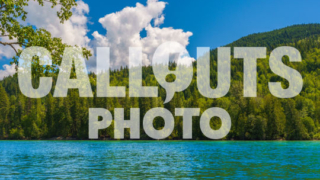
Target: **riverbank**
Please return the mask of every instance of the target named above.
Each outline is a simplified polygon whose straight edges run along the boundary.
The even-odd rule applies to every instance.
[[[117,139],[109,138],[89,139],[83,139],[71,137],[54,137],[53,138],[49,138],[29,139],[25,139],[27,138],[21,139],[0,139],[0,140],[13,141],[21,140],[22,141],[36,140],[43,141],[320,141],[319,139],[305,139],[307,140],[295,139],[290,140],[284,139],[280,139],[270,140],[266,139],[262,140],[258,140],[238,139],[216,139],[218,140],[210,139],[181,139],[177,138],[173,139],[164,139],[160,140],[143,138],[139,139]]]

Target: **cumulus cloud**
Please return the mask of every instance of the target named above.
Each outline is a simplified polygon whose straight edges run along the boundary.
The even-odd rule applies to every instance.
[[[89,6],[81,0],[77,2],[77,6],[72,9],[73,15],[70,19],[62,24],[61,25],[60,20],[57,16],[57,13],[60,9],[59,5],[53,8],[51,7],[51,3],[47,2],[44,2],[44,6],[40,6],[37,1],[29,1],[25,9],[28,13],[26,21],[20,21],[24,25],[32,25],[38,28],[43,28],[50,32],[53,37],[60,37],[64,43],[72,45],[77,45],[82,47],[86,47],[90,49],[88,45],[90,40],[87,36],[88,31],[89,31],[87,27],[88,19],[86,15],[89,13]],[[0,50],[0,59],[4,58],[12,58],[15,54],[14,50],[9,46],[2,46]],[[9,65],[4,65],[4,70],[1,70],[1,79],[7,74],[11,74],[15,72],[13,67]],[[1,37],[0,41],[7,42],[11,41],[6,37]]]
[[[58,5],[53,8],[50,6],[53,5],[49,2],[44,2],[44,6],[39,5],[39,3],[35,1],[29,1],[25,9],[28,13],[26,21],[19,20],[22,25],[32,25],[38,28],[43,28],[50,32],[53,37],[61,37],[63,42],[72,45],[76,45],[84,47],[88,47],[90,40],[87,36],[88,31],[89,31],[87,27],[88,19],[86,15],[89,13],[89,6],[81,0],[77,2],[77,6],[72,9],[73,14],[71,18],[67,21],[62,24],[61,25],[60,20],[57,16],[57,11],[59,11],[61,7]],[[12,58],[15,54],[14,50],[9,46],[1,46],[0,53],[0,60],[3,57],[8,58]],[[16,40],[11,40],[7,37],[0,37],[0,41],[5,42],[12,42]],[[20,48],[17,45],[16,48]]]
[[[154,20],[154,26],[159,26],[164,23],[164,16],[162,13],[162,15]]]
[[[25,25],[33,25],[39,28],[43,28],[50,32],[53,37],[61,37],[63,42],[72,45],[76,45],[84,47],[87,47],[90,40],[87,36],[87,32],[89,31],[87,27],[88,19],[86,15],[89,13],[89,6],[81,0],[77,2],[77,6],[72,9],[73,14],[70,19],[62,24],[57,16],[57,11],[61,10],[59,5],[58,5],[51,9],[51,3],[45,1],[43,7],[39,5],[36,1],[29,1],[28,5],[25,9],[28,13],[26,21],[21,22]]]
[[[146,6],[145,6],[137,2],[135,7],[127,7],[120,11],[115,13],[108,14],[104,17],[99,19],[99,22],[107,31],[106,35],[101,35],[96,31],[92,34],[94,38],[93,42],[93,46],[102,47],[110,47],[110,63],[113,68],[117,68],[121,66],[128,66],[129,47],[142,47],[143,55],[142,54],[143,61],[143,65],[150,65],[153,54],[158,46],[167,41],[174,41],[178,42],[185,47],[189,44],[189,38],[193,34],[190,32],[185,32],[181,29],[163,28],[157,27],[164,22],[164,18],[163,11],[166,5],[165,2],[154,0],[148,0]],[[146,37],[141,38],[140,34],[144,29],[147,33]],[[152,20],[154,25],[152,27]]]
[[[15,51],[8,45],[5,46],[1,45],[0,52],[0,60],[7,59],[9,59],[15,56]],[[2,66],[3,70],[0,70],[0,80],[1,80],[5,77],[7,77],[14,74],[16,72],[15,69],[15,64],[11,65],[5,64]],[[7,37],[0,37],[0,41],[5,42],[14,42],[17,40],[15,39],[11,39],[11,40]],[[13,45],[15,49],[20,49],[20,46],[16,45]]]
[[[11,48],[13,47],[7,46],[9,45],[4,46],[0,44],[1,48],[0,49],[0,59],[5,58],[11,58],[15,55],[15,51]],[[3,42],[12,42],[15,40],[9,40],[9,38],[7,37],[0,37],[0,41]],[[16,45],[15,46],[16,48]]]
[[[87,25],[89,22],[88,18],[89,8],[88,4],[84,3],[82,0],[77,1],[78,6],[73,9],[73,16],[62,24],[56,14],[59,9],[59,5],[52,9],[50,3],[44,2],[43,8],[34,1],[29,1],[29,6],[25,7],[28,14],[26,21],[21,23],[25,25],[33,25],[39,28],[43,28],[49,31],[53,37],[58,37],[62,38],[63,42],[72,45],[76,45],[87,48],[93,51],[97,47],[110,47],[111,53],[110,59],[112,68],[118,68],[121,66],[128,66],[129,47],[142,47],[143,55],[143,65],[150,65],[154,53],[157,47],[163,43],[169,41],[174,41],[178,42],[185,47],[189,44],[189,38],[193,34],[190,32],[186,32],[181,29],[175,29],[171,27],[160,28],[159,26],[163,24],[165,19],[163,11],[168,3],[156,0],[148,0],[146,6],[137,2],[135,7],[126,7],[118,12],[108,14],[99,19],[99,23],[106,29],[107,34],[101,34],[95,30],[92,34],[93,39],[89,39],[87,35],[89,31]],[[0,58],[3,56],[9,58],[14,55],[14,51],[1,47],[0,52]],[[95,72],[96,66],[96,59],[94,55],[87,61],[88,69]],[[140,33],[145,30],[147,35],[142,38]]]
[[[15,64],[9,65],[5,64],[4,66],[3,64],[3,70],[0,70],[0,79],[1,81],[4,77],[13,76],[11,75],[15,74],[16,70],[15,72],[15,66],[16,68]]]

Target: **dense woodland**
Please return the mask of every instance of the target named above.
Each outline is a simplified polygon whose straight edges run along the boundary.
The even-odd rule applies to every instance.
[[[126,98],[80,98],[77,90],[70,90],[67,98],[53,98],[52,94],[54,90],[46,97],[39,99],[28,98],[21,94],[19,89],[17,75],[4,78],[0,83],[0,139],[48,139],[56,137],[70,137],[80,139],[88,139],[88,109],[96,107],[106,108],[113,113],[113,108],[125,108],[125,118],[130,120],[130,107],[140,107],[141,124],[144,114],[153,107],[165,107],[174,115],[175,107],[201,108],[201,112],[211,107],[220,107],[224,109],[230,114],[232,121],[232,127],[226,139],[243,140],[276,140],[280,139],[293,140],[301,140],[320,139],[320,88],[318,84],[320,80],[320,24],[308,24],[306,25],[297,25],[265,33],[253,34],[226,45],[232,47],[267,47],[268,54],[275,48],[281,46],[292,46],[298,49],[301,53],[303,61],[298,63],[291,63],[286,59],[282,60],[288,65],[299,71],[303,77],[304,85],[301,95],[288,99],[277,98],[270,94],[268,87],[268,82],[282,82],[284,88],[288,85],[287,81],[273,73],[269,67],[268,59],[257,59],[258,90],[256,98],[243,98],[243,59],[231,59],[231,87],[229,92],[224,98],[212,99],[204,97],[198,92],[196,80],[196,61],[194,65],[194,76],[192,82],[186,90],[176,94],[169,103],[163,104],[166,93],[157,82],[152,72],[152,67],[143,67],[143,85],[159,87],[159,98],[129,98],[127,94]],[[129,70],[125,67],[111,72],[110,77],[111,85],[124,86],[128,88],[129,82],[128,78]],[[211,51],[211,70],[210,75],[212,88],[215,88],[217,75],[216,49]],[[182,117],[175,116],[175,129],[168,139],[182,139]],[[199,117],[193,117],[193,139],[206,139],[199,127]],[[110,127],[99,132],[101,139],[113,138],[113,124]],[[96,74],[89,73],[93,92],[96,93]],[[164,121],[160,118],[156,118],[154,122],[155,128],[161,129]],[[211,127],[217,129],[220,125],[220,120],[214,117],[211,121]],[[141,127],[141,139],[149,139],[144,132]],[[54,77],[54,85],[57,74],[47,72],[47,76]],[[125,130],[125,137],[130,138],[130,130]]]

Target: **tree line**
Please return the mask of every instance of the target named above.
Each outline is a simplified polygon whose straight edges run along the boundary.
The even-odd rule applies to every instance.
[[[156,107],[163,107],[167,109],[174,115],[175,109],[180,107],[193,108],[200,108],[201,113],[211,107],[222,107],[230,114],[232,121],[231,131],[224,139],[245,140],[276,140],[280,139],[293,140],[301,140],[320,139],[320,91],[318,83],[320,79],[320,38],[320,24],[309,24],[307,25],[297,25],[265,33],[254,34],[240,39],[228,45],[232,47],[263,46],[267,47],[269,52],[280,46],[293,46],[301,52],[303,61],[298,63],[290,63],[287,58],[283,58],[284,63],[300,72],[303,78],[304,84],[302,92],[298,96],[288,99],[279,99],[270,94],[268,87],[268,82],[281,82],[284,88],[289,85],[286,80],[272,73],[269,67],[268,58],[257,60],[257,97],[253,98],[243,97],[243,59],[231,59],[231,87],[229,93],[224,98],[212,99],[204,97],[198,92],[196,78],[197,74],[196,69],[198,63],[194,62],[194,74],[192,82],[186,90],[176,93],[174,97],[169,103],[163,104],[166,94],[165,90],[157,82],[152,71],[152,67],[143,67],[142,71],[143,77],[143,86],[158,86],[160,96],[156,98],[132,98],[128,96],[129,69],[125,67],[109,72],[111,85],[127,87],[127,96],[123,98],[102,98],[95,96],[91,98],[79,97],[78,91],[73,89],[68,91],[68,96],[64,98],[53,98],[54,87],[48,96],[38,99],[27,98],[19,91],[17,75],[4,78],[0,83],[0,139],[48,139],[56,137],[70,137],[80,139],[88,139],[88,108],[106,108],[113,114],[114,108],[125,108],[125,119],[130,119],[130,108],[140,108],[141,124],[144,114],[150,109]],[[211,85],[214,89],[217,84],[217,51],[212,49],[210,57],[210,73]],[[167,139],[182,139],[182,117],[175,116],[175,129]],[[54,71],[45,71],[33,74],[33,84],[36,89],[40,75],[51,76],[55,84],[58,73]],[[206,139],[199,127],[199,117],[193,117],[193,139]],[[113,124],[106,129],[98,131],[100,138],[113,138]],[[95,73],[89,73],[90,81],[94,94],[96,94],[96,77]],[[210,123],[211,128],[217,129],[221,126],[219,118],[213,118]],[[164,126],[162,118],[156,118],[154,124],[155,129],[160,129]],[[141,128],[141,139],[149,139],[149,138]],[[130,130],[126,128],[125,135],[126,139],[130,137]],[[174,81],[174,76],[168,76],[166,81]],[[172,63],[170,68],[174,69],[176,64]]]

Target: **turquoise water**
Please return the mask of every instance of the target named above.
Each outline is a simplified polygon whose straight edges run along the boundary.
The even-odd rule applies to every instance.
[[[116,179],[121,178],[135,178],[139,179],[144,178],[189,178],[193,179],[200,178],[240,178],[245,179],[250,178],[254,179],[259,178],[289,178],[293,179],[302,178],[320,178],[320,142],[315,141],[285,142],[257,142],[220,141],[120,141],[0,141],[0,178],[13,178],[17,179],[26,178],[85,178],[89,179],[112,178]]]

